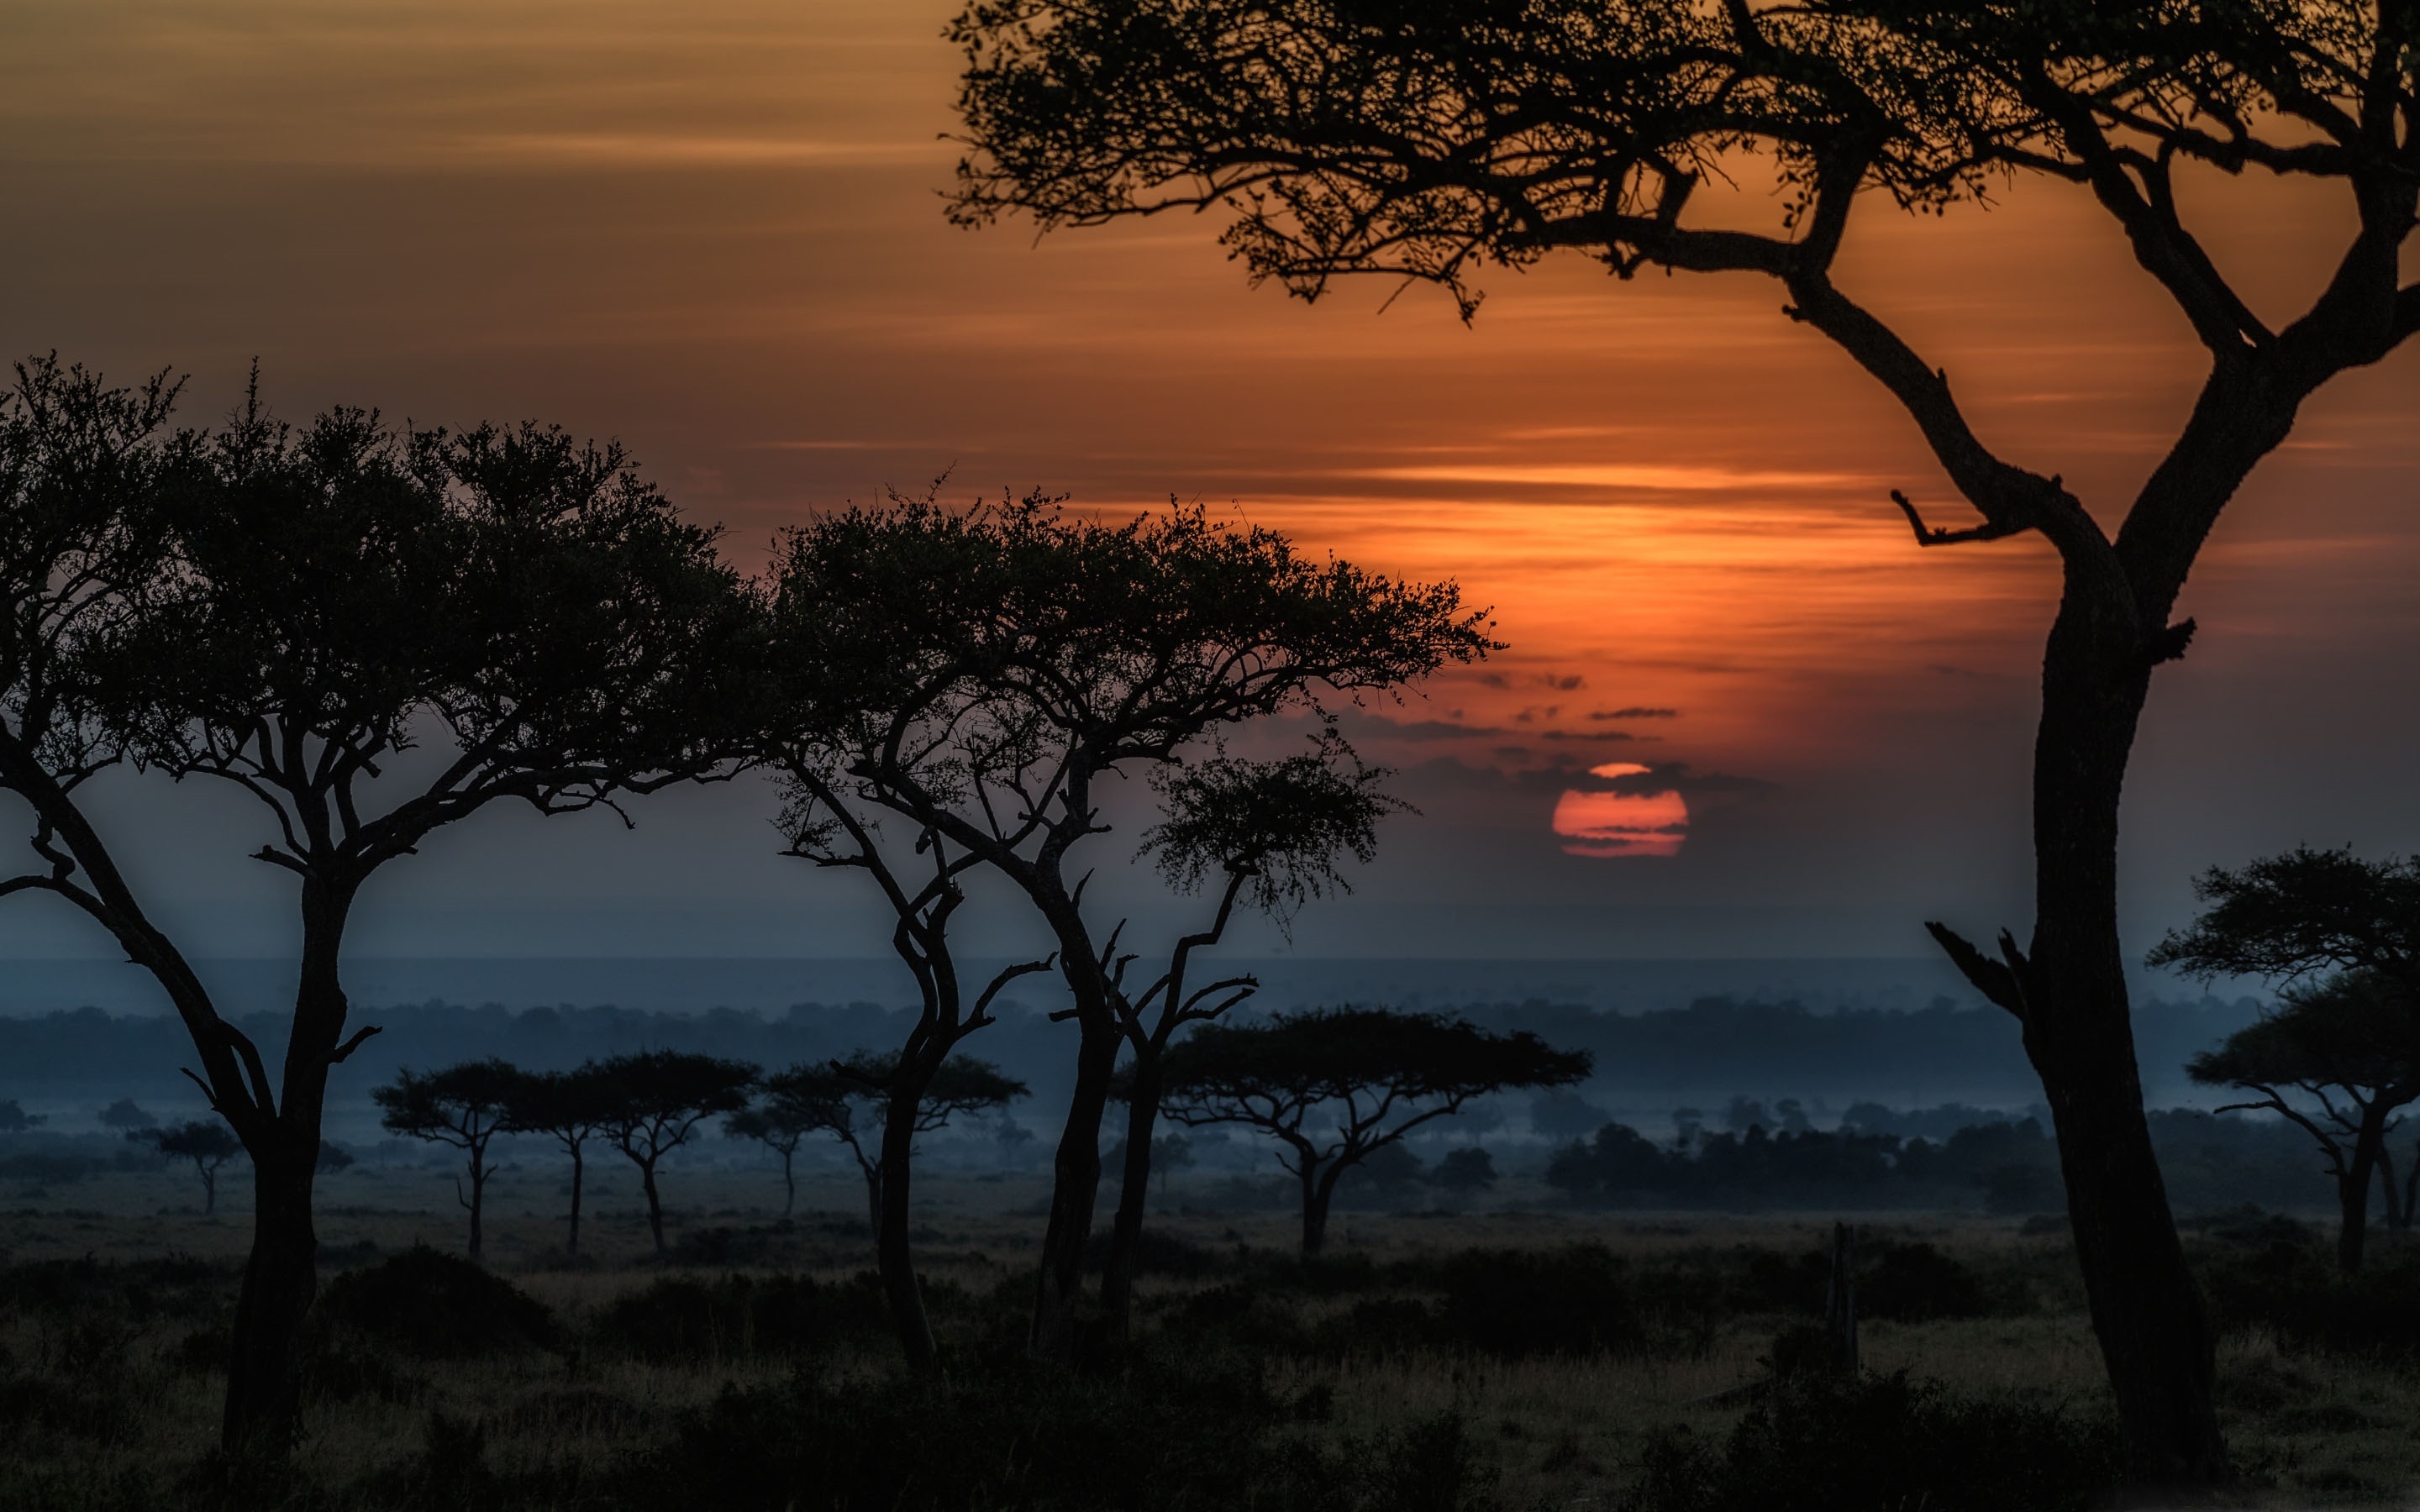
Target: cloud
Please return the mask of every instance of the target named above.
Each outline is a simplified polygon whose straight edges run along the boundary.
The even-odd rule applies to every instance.
[[[1443,464],[1345,471],[1339,475],[1388,481],[1497,484],[1689,492],[1864,486],[1871,480],[1844,472],[1735,470],[1711,466],[1598,464],[1584,465]]]
[[[1675,718],[1680,713],[1674,708],[1637,706],[1627,706],[1620,709],[1592,711],[1586,717],[1592,721],[1627,720],[1655,718]]]
[[[1540,676],[1539,681],[1545,687],[1559,691],[1575,691],[1586,687],[1585,677],[1579,674],[1561,675],[1547,673]]]
[[[1542,732],[1540,738],[1551,741],[1632,742],[1641,738],[1630,732],[1614,730],[1601,731],[1568,731],[1555,730]]]

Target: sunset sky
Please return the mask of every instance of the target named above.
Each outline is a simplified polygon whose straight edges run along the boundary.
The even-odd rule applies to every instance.
[[[185,418],[215,419],[257,355],[268,397],[288,416],[351,402],[426,423],[533,416],[626,441],[649,472],[752,563],[779,525],[890,486],[958,497],[1045,486],[1109,514],[1187,500],[1392,572],[1456,578],[1512,649],[1348,727],[1424,814],[1395,821],[1353,899],[1306,913],[1292,948],[1309,954],[1918,956],[1929,915],[1981,932],[2029,918],[2024,800],[2037,661],[2056,588],[2049,549],[2034,540],[1922,552],[1887,498],[1898,486],[1951,524],[1962,512],[1901,412],[1758,279],[1644,276],[1625,285],[1577,256],[1495,278],[1470,327],[1435,291],[1348,284],[1315,308],[1248,284],[1197,217],[1056,234],[946,224],[956,54],[939,38],[951,0],[631,3],[19,0],[0,11],[0,346],[63,354],[127,378],[166,365],[193,375]],[[2378,853],[2420,848],[2413,760],[2420,659],[2420,357],[2408,353],[2325,390],[2224,520],[2182,606],[2202,626],[2189,659],[2160,673],[2129,792],[2126,899],[2139,943],[2185,913],[2191,872],[2304,841]],[[2014,459],[2058,474],[2110,523],[2182,417],[2201,367],[2188,331],[2079,191],[2020,182],[1994,208],[1918,222],[1864,206],[1839,276],[1947,370],[1982,434]],[[775,858],[765,793],[746,785],[651,802],[630,836],[603,822],[483,824],[384,879],[356,948],[368,953],[876,954],[881,944],[845,883]],[[232,954],[278,944],[277,878],[240,860],[252,820],[215,797],[118,783],[122,820],[177,836],[148,875]],[[2350,212],[2324,189],[2191,178],[2186,209],[2264,316],[2296,309],[2340,248]],[[0,911],[0,943],[20,955],[97,950],[49,913]]]

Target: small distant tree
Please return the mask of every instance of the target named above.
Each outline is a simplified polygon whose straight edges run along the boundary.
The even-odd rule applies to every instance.
[[[600,1130],[639,1169],[646,1200],[650,1231],[657,1254],[668,1252],[657,1174],[662,1158],[688,1141],[701,1121],[744,1108],[760,1069],[748,1063],[692,1053],[653,1051],[619,1056],[594,1064],[594,1072],[611,1094],[611,1104]]]
[[[1159,1185],[1159,1194],[1163,1204],[1167,1201],[1169,1178],[1176,1172],[1192,1168],[1196,1163],[1192,1141],[1183,1135],[1171,1134],[1156,1139],[1151,1164],[1153,1173]]]
[[[584,1143],[605,1131],[617,1109],[617,1094],[604,1074],[593,1064],[575,1071],[523,1074],[511,1087],[504,1115],[512,1133],[548,1135],[555,1139],[571,1161],[566,1254],[577,1256],[584,1183]]]
[[[225,1124],[215,1119],[200,1119],[166,1126],[152,1125],[128,1130],[125,1136],[130,1142],[147,1145],[168,1159],[192,1161],[205,1189],[205,1214],[214,1213],[216,1173],[223,1165],[244,1150],[242,1145]]]
[[[786,1109],[769,1103],[742,1108],[724,1119],[723,1130],[726,1137],[762,1144],[779,1158],[785,1189],[785,1199],[782,1216],[786,1222],[794,1213],[796,1190],[794,1158],[798,1146],[814,1127],[795,1120]]]
[[[1557,1051],[1528,1031],[1499,1036],[1450,1016],[1344,1007],[1278,1016],[1258,1025],[1204,1025],[1170,1051],[1165,1064],[1168,1117],[1188,1126],[1240,1122],[1273,1135],[1286,1147],[1278,1157],[1300,1186],[1303,1255],[1314,1257],[1323,1249],[1329,1205],[1339,1178],[1375,1150],[1396,1144],[1413,1130],[1451,1115],[1475,1097],[1510,1089],[1575,1085],[1592,1067],[1590,1053]]]
[[[2412,1001],[2401,989],[2372,973],[2341,974],[2307,987],[2287,990],[2281,1008],[2231,1035],[2218,1048],[2193,1057],[2186,1069],[2193,1081],[2257,1093],[2256,1100],[2221,1109],[2254,1108],[2274,1112],[2304,1129],[2318,1142],[2336,1185],[2341,1214],[2336,1255],[2341,1272],[2355,1274],[2362,1269],[2372,1179],[2383,1177],[2391,1213],[2400,1208],[2385,1149],[2387,1138],[2401,1122],[2397,1110],[2420,1099],[2420,1062]]]
[[[345,1169],[355,1164],[355,1156],[332,1142],[322,1139],[315,1167],[315,1174],[325,1175]]]
[[[2239,1070],[2275,1070],[2267,1055],[2291,1056],[2304,1073],[2319,1069],[2309,1057],[2324,1047],[2328,1059],[2366,1079],[2364,1103],[2386,1099],[2377,1130],[2360,1134],[2360,1113],[2347,1141],[2350,1165],[2360,1166],[2358,1191],[2339,1193],[2360,1205],[2339,1235],[2339,1263],[2349,1270],[2359,1268],[2370,1172],[2381,1168],[2387,1115],[2412,1098],[2374,1078],[2420,1064],[2420,858],[2365,860],[2346,849],[2298,848],[2232,869],[2213,868],[2194,880],[2202,911],[2192,925],[2165,935],[2148,959],[2206,981],[2221,977],[2257,977],[2290,987],[2339,972],[2344,977],[2298,1011],[2291,997],[2280,1016],[2288,1025],[2252,1041]],[[2278,1077],[2277,1086],[2301,1085],[2303,1073]],[[2358,1051],[2348,1037],[2374,1037]]]
[[[47,1122],[47,1115],[27,1115],[16,1099],[0,1100],[0,1133],[22,1133]]]
[[[468,1254],[473,1260],[483,1257],[484,1187],[496,1169],[487,1159],[492,1138],[510,1130],[509,1113],[522,1072],[501,1059],[491,1057],[421,1073],[402,1070],[394,1083],[372,1089],[372,1098],[382,1110],[382,1126],[397,1134],[454,1148],[465,1154],[469,1180],[467,1194],[457,1177],[458,1200],[469,1214]]]
[[[132,1099],[121,1097],[97,1115],[98,1120],[109,1127],[123,1130],[139,1130],[155,1126],[158,1122],[155,1117],[139,1106]]]

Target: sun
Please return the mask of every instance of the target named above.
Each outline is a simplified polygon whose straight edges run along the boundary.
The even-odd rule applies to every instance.
[[[1690,816],[1684,798],[1678,791],[1585,791],[1568,788],[1560,795],[1552,818],[1553,832],[1563,839],[1566,854],[1598,857],[1676,856],[1685,841]],[[1636,764],[1612,763],[1590,768],[1590,775],[1607,779],[1645,776],[1652,769]]]

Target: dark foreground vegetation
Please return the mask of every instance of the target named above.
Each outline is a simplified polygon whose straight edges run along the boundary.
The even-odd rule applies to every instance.
[[[332,1273],[307,1340],[304,1449],[276,1469],[230,1463],[212,1452],[209,1414],[240,1274],[215,1260],[42,1260],[0,1270],[0,1504],[27,1511],[143,1508],[1264,1508],[1458,1512],[1587,1504],[1650,1512],[1916,1506],[2035,1512],[2096,1504],[2122,1473],[2115,1416],[2090,1377],[2040,1385],[2006,1361],[1947,1381],[1896,1363],[1911,1347],[1934,1356],[2077,1323],[2081,1301],[2064,1235],[1873,1234],[1862,1247],[1857,1287],[1870,1368],[1846,1380],[1798,1364],[1829,1279],[1823,1251],[1714,1233],[1509,1249],[1437,1244],[1382,1259],[1358,1250],[1309,1260],[1283,1250],[1159,1237],[1146,1244],[1135,1334],[1124,1349],[1068,1366],[1034,1361],[1023,1347],[1027,1296],[1017,1269],[944,1251],[925,1293],[946,1369],[927,1377],[899,1367],[880,1279],[815,1260],[814,1226],[783,1224],[714,1237],[749,1269],[676,1264],[615,1274],[574,1268],[506,1277],[452,1255],[417,1247]],[[2220,1399],[2252,1482],[2300,1501],[2374,1497],[2420,1388],[2420,1256],[2391,1244],[2362,1277],[2340,1277],[2319,1229],[2250,1211],[2193,1225],[2195,1261],[2228,1344]],[[1568,1398],[1563,1416],[1517,1410],[1521,1389]]]

